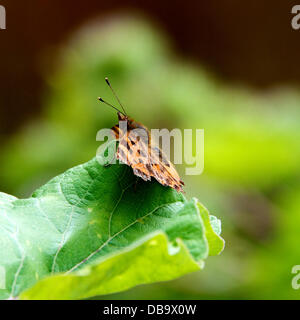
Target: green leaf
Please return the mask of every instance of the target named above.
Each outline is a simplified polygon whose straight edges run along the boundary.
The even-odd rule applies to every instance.
[[[20,296],[24,299],[76,299],[107,294],[124,290],[140,284],[144,284],[153,282],[173,279],[189,272],[195,271],[199,269],[199,265],[193,260],[184,244],[179,239],[176,247],[169,244],[166,236],[164,233],[155,235],[151,238],[141,243],[137,243],[123,252],[98,263],[86,267],[80,271],[67,275],[59,275],[44,279]]]
[[[0,272],[0,278],[5,276],[5,281],[0,281],[4,285],[0,289],[0,298],[14,298],[22,293],[21,298],[31,299],[52,298],[76,299],[115,292],[127,289],[138,284],[173,279],[187,273],[201,268],[211,249],[219,238],[215,233],[213,238],[209,229],[210,223],[204,220],[199,213],[205,210],[195,200],[187,201],[183,195],[156,182],[146,182],[137,180],[128,166],[120,164],[105,166],[101,165],[94,159],[87,163],[71,169],[55,178],[35,192],[31,198],[22,200],[0,193]]]
[[[220,254],[223,250],[224,249],[225,241],[220,237],[221,231],[221,221],[214,216],[209,215],[208,211],[201,203],[197,202],[198,208],[205,227],[205,235],[207,239],[209,247],[209,255],[211,256]]]

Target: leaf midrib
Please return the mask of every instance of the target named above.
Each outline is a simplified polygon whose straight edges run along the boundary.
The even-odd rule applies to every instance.
[[[91,258],[101,251],[105,246],[109,244],[109,242],[113,240],[115,238],[138,222],[141,219],[143,219],[152,214],[158,210],[164,207],[178,203],[183,203],[180,201],[176,201],[178,202],[173,202],[164,204],[157,207],[143,216],[141,217],[140,217],[128,225],[124,227],[124,228],[117,232],[103,243],[100,247],[93,252],[86,258],[81,261],[65,273],[66,274],[68,274],[72,272],[79,267],[85,263]]]

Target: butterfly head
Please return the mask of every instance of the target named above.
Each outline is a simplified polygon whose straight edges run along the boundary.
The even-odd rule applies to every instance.
[[[128,121],[129,117],[128,119],[128,116],[118,111],[117,113],[118,117],[118,120],[121,121]]]

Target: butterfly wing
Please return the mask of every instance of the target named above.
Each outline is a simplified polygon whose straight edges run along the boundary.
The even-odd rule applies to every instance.
[[[134,174],[140,177],[144,180],[147,181],[151,180],[152,173],[151,172],[151,168],[149,165],[148,143],[147,142],[148,138],[142,137],[138,135],[132,130],[128,130],[126,134],[119,134],[119,143],[117,151],[117,158],[122,162],[132,167]],[[148,131],[145,131],[147,135],[148,135]]]
[[[183,191],[182,187],[184,184],[172,163],[168,160],[159,148],[155,146],[151,146],[151,137],[148,130],[145,126],[129,119],[126,133],[122,132],[118,125],[112,128],[115,136],[119,141],[119,145],[117,151],[117,158],[122,162],[132,167],[134,174],[146,181],[150,181],[152,176],[154,178],[160,183],[165,186],[168,186],[176,190],[181,192]],[[142,129],[145,134],[137,134],[136,130],[132,129]]]
[[[176,190],[181,192],[183,191],[182,186],[183,188],[184,183],[181,179],[174,166],[167,158],[163,153],[158,147],[155,146],[151,148],[151,165],[154,175],[153,175],[158,182],[165,186],[168,186]]]

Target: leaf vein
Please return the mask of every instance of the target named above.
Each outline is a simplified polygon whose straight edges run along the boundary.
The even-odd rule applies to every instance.
[[[87,257],[78,263],[73,267],[64,274],[68,274],[70,273],[85,263],[98,253],[110,242],[119,235],[131,227],[135,224],[141,219],[143,219],[152,214],[158,210],[162,208],[175,203],[176,202],[171,202],[173,203],[167,203],[159,206],[154,209],[143,216],[137,219],[119,231],[112,236],[108,239],[97,249],[93,252]]]

